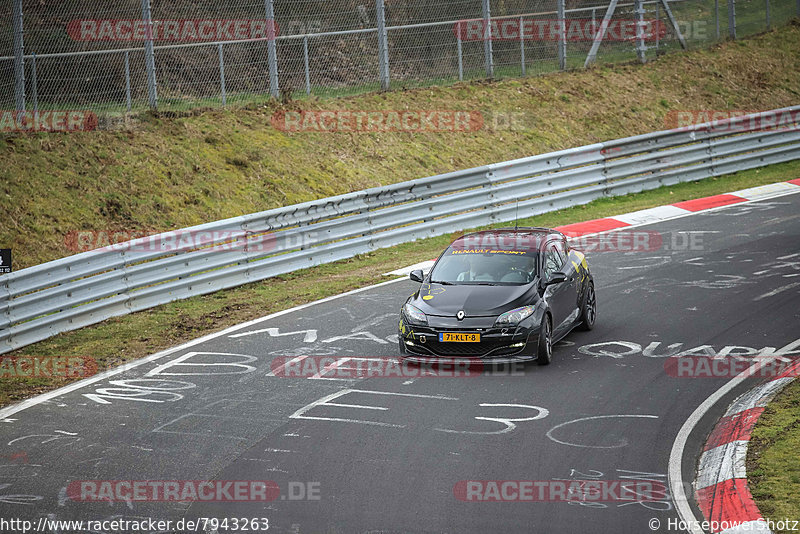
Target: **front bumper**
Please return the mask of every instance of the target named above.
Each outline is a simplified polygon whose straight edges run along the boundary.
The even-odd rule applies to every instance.
[[[429,326],[407,325],[401,320],[399,332],[399,346],[402,360],[418,363],[427,363],[441,359],[471,361],[481,360],[487,363],[505,363],[535,360],[538,345],[539,327],[523,323],[515,326],[500,328],[494,326],[490,327],[440,326]],[[481,341],[476,343],[458,342],[439,342],[439,334],[444,332],[461,332],[480,333]]]
[[[420,365],[433,364],[439,361],[445,360],[450,364],[467,364],[479,362],[485,366],[495,366],[519,363],[526,363],[535,360],[535,356],[523,354],[508,356],[499,356],[488,358],[466,357],[456,357],[426,356],[400,352],[399,361],[406,362]]]

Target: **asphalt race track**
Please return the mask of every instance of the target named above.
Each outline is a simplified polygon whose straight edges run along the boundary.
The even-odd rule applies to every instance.
[[[37,520],[44,515],[58,519],[244,517],[267,517],[274,532],[650,532],[649,521],[657,517],[662,533],[677,516],[670,494],[651,502],[464,502],[453,493],[459,480],[567,480],[574,479],[667,481],[669,454],[679,429],[694,410],[729,378],[674,378],[665,373],[665,357],[679,353],[745,358],[790,346],[800,334],[800,194],[753,201],[637,228],[663,240],[654,250],[586,253],[598,288],[598,322],[593,332],[574,332],[555,348],[552,366],[529,365],[514,374],[503,368],[475,377],[332,379],[327,375],[293,378],[271,375],[276,362],[311,355],[358,357],[396,355],[398,310],[417,284],[408,280],[384,284],[244,326],[88,384],[18,412],[0,423],[0,516]],[[82,502],[68,497],[68,483],[87,480],[269,480],[277,483],[282,496],[271,502]],[[732,397],[760,380],[752,378],[736,388],[706,415],[688,440],[683,475],[690,483],[700,443]]]

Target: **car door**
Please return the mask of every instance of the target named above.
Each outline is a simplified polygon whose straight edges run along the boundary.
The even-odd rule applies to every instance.
[[[566,292],[566,301],[569,310],[564,328],[568,330],[573,326],[580,316],[580,309],[582,292],[585,275],[580,269],[579,264],[571,261],[570,248],[567,242],[566,238],[561,238],[556,242],[556,246],[564,262],[561,270],[568,277],[565,283],[569,288]]]
[[[544,280],[548,282],[554,272],[564,272],[567,277],[566,281],[550,285],[545,289],[545,297],[550,307],[553,318],[553,334],[556,339],[564,334],[570,327],[575,318],[574,316],[577,309],[575,284],[576,280],[574,269],[567,261],[566,252],[566,243],[561,240],[554,240],[547,243],[545,248],[543,272]]]

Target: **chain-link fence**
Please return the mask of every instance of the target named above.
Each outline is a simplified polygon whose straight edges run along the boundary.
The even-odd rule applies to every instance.
[[[701,46],[732,37],[741,37],[781,25],[800,13],[800,0],[601,0],[413,0],[132,0],[3,0],[0,15],[8,22],[0,31],[0,110],[88,109],[97,112],[119,112],[156,107],[161,110],[253,102],[272,97],[314,95],[343,95],[371,90],[448,83],[460,80],[512,77],[586,66],[589,62],[644,61],[671,50]]]

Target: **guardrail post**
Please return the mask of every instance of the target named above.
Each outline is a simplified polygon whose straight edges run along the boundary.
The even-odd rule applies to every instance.
[[[157,83],[155,69],[155,62],[153,42],[153,37],[150,0],[141,0],[143,21],[146,27],[146,36],[144,44],[145,52],[145,61],[147,76],[149,103],[151,110],[156,111],[158,98],[157,95]]]
[[[566,70],[566,31],[565,8],[565,0],[557,0],[557,12],[558,22],[560,27],[558,45],[558,54],[559,70]]]
[[[278,70],[277,59],[276,36],[276,28],[274,12],[274,5],[273,0],[265,0],[265,4],[267,24],[267,33],[268,63],[269,69],[270,91],[271,96],[277,99],[280,95]]]
[[[24,55],[23,16],[22,0],[13,0],[13,12],[12,16],[13,36],[14,72],[15,84],[15,105],[17,111],[25,111],[25,78]]]
[[[491,18],[490,0],[482,0],[483,35],[485,61],[486,77],[490,79],[494,77],[493,52],[492,41]]]
[[[224,55],[222,42],[218,46],[219,64],[220,72],[221,94],[223,107],[227,106],[226,80],[225,75]]]
[[[735,6],[735,0],[727,0],[728,8],[728,16],[729,34],[732,39],[736,40],[736,29]]]
[[[131,88],[130,65],[129,56],[129,52],[125,50],[124,57],[125,80],[126,88],[125,87],[126,95],[126,102],[127,112],[131,112],[132,107]]]
[[[381,89],[385,91],[390,89],[390,76],[388,50],[388,38],[385,20],[385,8],[383,0],[376,0],[376,12],[378,39],[379,69],[379,73]]]
[[[305,80],[306,94],[310,95],[311,90],[310,81],[309,54],[308,42],[308,38],[306,35],[303,39],[304,55],[304,62]]]

